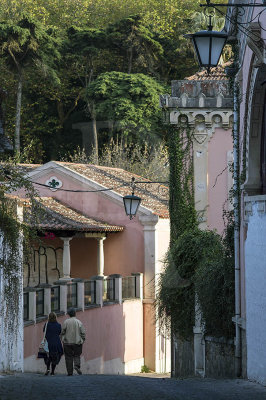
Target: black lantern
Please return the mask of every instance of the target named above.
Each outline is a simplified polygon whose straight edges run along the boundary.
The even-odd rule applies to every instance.
[[[131,220],[132,219],[134,215],[135,216],[138,210],[141,200],[141,198],[136,196],[132,193],[132,195],[128,195],[123,197],[124,204],[126,215],[129,215]]]
[[[129,215],[131,220],[132,219],[134,215],[135,217],[138,210],[141,200],[141,198],[137,196],[134,195],[135,183],[135,179],[133,176],[131,185],[132,187],[132,195],[127,195],[123,197],[124,206],[126,214],[127,215]]]
[[[209,23],[208,30],[203,30],[193,34],[187,34],[183,36],[192,40],[197,57],[200,67],[205,67],[209,71],[211,67],[215,67],[217,66],[227,39],[229,35],[224,31],[219,32],[217,31],[212,31],[213,27],[211,23],[211,16]]]

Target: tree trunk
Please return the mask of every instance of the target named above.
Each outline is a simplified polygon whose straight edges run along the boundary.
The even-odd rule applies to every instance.
[[[130,47],[129,52],[129,59],[128,70],[128,74],[131,74],[132,69],[133,55],[133,47]]]
[[[95,157],[96,163],[97,165],[98,163],[98,138],[97,127],[96,114],[95,110],[95,106],[93,103],[91,117],[92,118],[92,122],[93,138],[93,149]]]
[[[16,113],[15,132],[14,143],[14,147],[15,153],[19,154],[20,152],[20,130],[21,112],[21,108],[22,88],[22,73],[20,72],[18,76],[18,83],[17,96]]]
[[[63,128],[65,119],[65,116],[63,104],[61,101],[57,101],[57,110],[59,121],[60,127]]]

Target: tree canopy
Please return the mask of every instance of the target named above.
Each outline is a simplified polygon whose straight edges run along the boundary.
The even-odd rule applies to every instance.
[[[62,157],[73,148],[84,146],[84,132],[72,127],[79,123],[92,123],[91,133],[88,128],[86,135],[93,135],[96,150],[99,142],[99,150],[117,131],[112,129],[107,132],[98,132],[97,121],[110,119],[119,121],[124,137],[130,137],[139,142],[144,138],[162,137],[165,129],[160,123],[159,94],[167,92],[172,79],[181,79],[194,73],[197,69],[190,44],[183,38],[183,33],[188,32],[195,12],[200,1],[190,0],[139,0],[129,3],[118,0],[1,0],[0,8],[0,37],[0,47],[2,51],[0,59],[0,87],[8,92],[4,105],[5,117],[5,133],[13,140],[17,137],[15,148],[19,148],[19,136],[25,160],[40,162]]]

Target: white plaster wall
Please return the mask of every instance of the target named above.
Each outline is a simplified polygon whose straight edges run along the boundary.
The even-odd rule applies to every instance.
[[[142,225],[143,223],[144,237],[145,258],[144,281],[144,299],[155,299],[157,291],[159,275],[162,271],[164,266],[163,262],[169,246],[170,234],[170,224],[168,219],[160,219],[156,216],[149,217],[145,216],[140,218]],[[153,319],[144,321],[147,331],[147,323],[149,326],[153,324],[155,332],[155,344],[154,348],[150,347],[149,361],[154,357],[154,361],[148,366],[153,369],[158,373],[169,372],[171,368],[171,352],[170,339],[165,332],[160,332],[158,320],[154,323]],[[145,348],[148,348],[147,343]],[[147,352],[145,357],[148,357]],[[145,337],[144,341],[148,339]]]
[[[11,314],[7,310],[8,305],[4,296],[5,284],[6,284],[2,270],[0,267],[0,371],[23,371],[23,299],[23,283],[21,265],[22,267],[22,243],[21,245],[21,256],[18,262],[20,267],[17,273],[19,274],[19,292],[18,307],[16,311],[16,316]],[[3,254],[1,232],[0,234],[0,256]],[[13,324],[10,324],[10,318],[14,318],[16,329],[14,329]],[[8,253],[4,256],[8,257]]]
[[[253,203],[252,209],[253,215],[249,217],[248,230],[245,248],[246,287],[246,326],[247,348],[247,371],[248,379],[254,380],[266,385],[266,214],[264,213],[259,215],[258,210],[258,203]]]
[[[160,332],[158,320],[156,323],[156,352],[155,371],[158,373],[165,373],[171,371],[171,343],[170,338],[168,333],[161,330]],[[170,237],[170,223],[169,219],[160,219],[156,227],[157,229],[157,255],[156,259],[155,280],[155,292],[157,292],[159,275],[162,271],[164,267],[164,259],[169,247]]]

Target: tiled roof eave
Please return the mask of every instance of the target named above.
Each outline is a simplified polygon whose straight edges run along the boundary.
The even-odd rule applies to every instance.
[[[74,209],[68,206],[53,198],[45,197],[40,199],[41,201],[43,212],[40,216],[40,220],[38,224],[35,228],[43,230],[43,229],[47,229],[55,231],[64,231],[87,232],[119,232],[123,231],[123,226],[114,225],[109,223],[105,221],[97,220],[93,218],[87,216]]]
[[[117,232],[121,232],[123,231],[123,227],[81,227],[66,225],[62,225],[58,226],[50,224],[39,224],[38,227],[43,230],[44,229],[48,229],[54,231],[74,231],[84,233],[96,232],[97,233],[108,232],[113,233]]]

